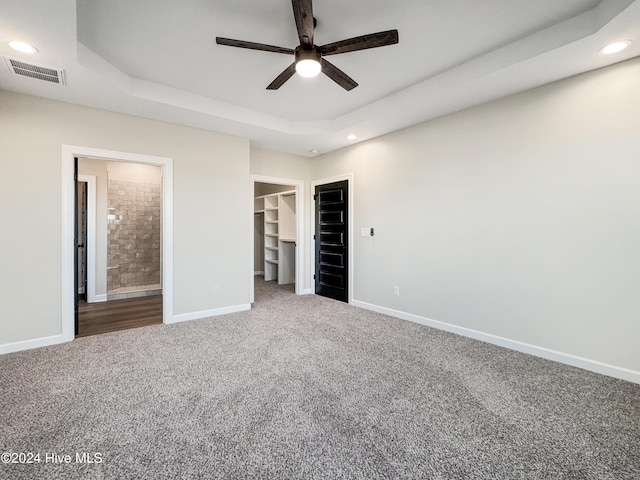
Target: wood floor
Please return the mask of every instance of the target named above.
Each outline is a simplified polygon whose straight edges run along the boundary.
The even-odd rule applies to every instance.
[[[149,296],[110,301],[91,304],[81,301],[78,306],[79,315],[78,332],[78,337],[86,336],[156,324],[161,324],[163,320],[162,311],[162,295]]]

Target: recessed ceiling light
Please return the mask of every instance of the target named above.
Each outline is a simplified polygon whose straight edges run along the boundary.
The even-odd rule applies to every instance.
[[[354,134],[351,134],[347,135],[346,139],[349,140],[353,140],[357,139],[357,136]]]
[[[627,48],[632,43],[631,40],[623,40],[625,41],[620,41],[609,44],[600,49],[600,53],[606,55],[617,53]]]
[[[38,50],[33,46],[29,44],[19,41],[15,40],[9,42],[8,45],[12,48],[23,53],[30,54],[34,54],[38,52]]]

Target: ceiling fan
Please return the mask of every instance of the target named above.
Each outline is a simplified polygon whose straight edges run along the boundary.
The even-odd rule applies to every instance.
[[[295,55],[295,61],[276,78],[266,89],[271,90],[277,90],[297,72],[300,76],[313,77],[322,72],[346,90],[350,91],[358,85],[352,78],[324,58],[326,56],[397,44],[398,40],[398,30],[390,30],[356,37],[320,46],[314,45],[314,29],[316,25],[316,20],[313,15],[312,0],[292,0],[293,11],[300,44],[294,49],[280,47],[259,43],[216,37],[216,44],[284,54],[291,54]]]

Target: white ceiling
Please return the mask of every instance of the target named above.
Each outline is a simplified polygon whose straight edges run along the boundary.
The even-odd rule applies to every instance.
[[[295,75],[276,92],[264,88],[294,60],[287,55],[215,45],[216,36],[294,48],[298,43],[291,3],[287,0],[23,0],[0,0],[0,54],[64,69],[67,83],[64,87],[10,74],[8,68],[0,68],[0,88],[9,90],[247,137],[258,147],[310,156],[347,146],[346,134],[355,133],[360,141],[511,94],[640,55],[640,0],[315,0],[314,15],[318,21],[314,42],[320,45],[368,33],[398,28],[400,41],[397,45],[332,56],[330,60],[360,84],[348,93],[324,75],[308,80]],[[611,57],[597,54],[601,46],[619,39],[635,40],[630,48]],[[37,46],[39,53],[31,57],[8,48],[7,41],[19,39]]]

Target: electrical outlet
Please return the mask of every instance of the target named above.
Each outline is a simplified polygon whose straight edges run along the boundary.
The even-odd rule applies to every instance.
[[[219,295],[220,293],[220,286],[218,285],[213,285],[213,286],[212,290],[214,295]]]
[[[400,296],[400,287],[398,286],[394,286],[394,287],[393,291],[395,296]]]

